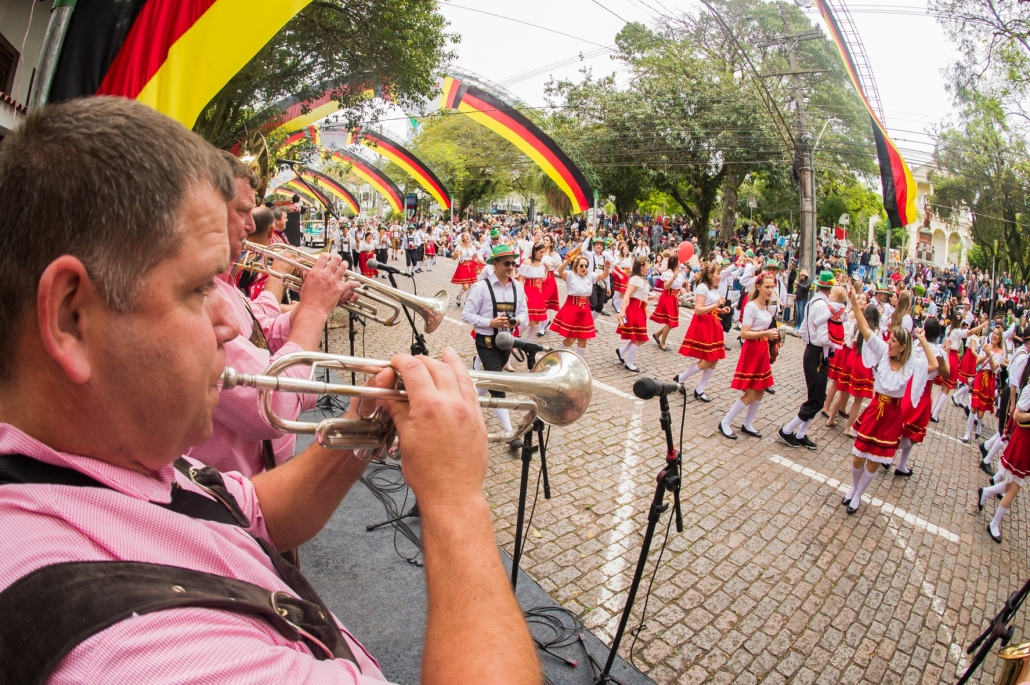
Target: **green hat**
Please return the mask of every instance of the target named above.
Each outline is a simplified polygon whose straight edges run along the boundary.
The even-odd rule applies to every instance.
[[[604,245],[606,246],[610,246],[614,241],[610,238],[605,238],[604,241]]]
[[[878,283],[876,287],[876,293],[891,294],[893,290],[886,284],[882,283]]]
[[[592,241],[592,244],[596,244],[600,243],[603,245],[605,240],[599,237],[595,237]]]
[[[824,288],[828,288],[836,285],[836,281],[832,272],[827,270],[820,272],[817,283],[817,287]]]
[[[745,253],[745,257],[749,258],[753,258],[754,256],[754,254],[751,250],[747,250]]]
[[[773,259],[769,259],[765,265],[765,269],[781,269],[781,264],[777,260]]]
[[[495,260],[505,257],[516,257],[517,255],[511,246],[501,244],[493,248],[490,258],[486,261],[490,264],[493,264]]]
[[[727,265],[731,263],[729,259],[725,258],[722,258],[719,263],[723,266]]]
[[[501,235],[500,232],[495,228],[490,231],[490,237],[491,239],[496,238],[500,239]]]

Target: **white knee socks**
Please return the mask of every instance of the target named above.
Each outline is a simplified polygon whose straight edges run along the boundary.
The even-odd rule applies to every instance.
[[[795,416],[787,425],[782,428],[783,432],[787,434],[794,434],[797,430],[803,423],[799,416]]]
[[[697,363],[695,363],[686,370],[680,374],[678,381],[680,384],[684,383],[686,379],[696,374],[701,371]]]
[[[904,437],[900,440],[899,446],[901,457],[901,459],[898,465],[897,469],[902,472],[908,472],[907,464],[912,448],[913,444],[910,438]]]
[[[863,468],[864,473],[862,474],[857,488],[852,499],[852,506],[857,505],[860,500],[862,495],[868,486],[875,477],[877,475],[875,471],[871,472]]]
[[[634,363],[634,359],[640,347],[631,342],[626,345],[626,349],[622,350],[623,357],[625,365],[632,370],[636,370]]]
[[[999,440],[1002,433],[999,431],[984,443],[984,447],[989,450],[992,449]]]
[[[501,425],[502,429],[505,433],[509,433],[512,431],[512,427],[510,419],[509,410],[507,409],[495,408],[494,413]]]
[[[983,488],[982,496],[980,502],[981,506],[986,503],[987,499],[998,495],[1002,495],[1005,493],[1007,486],[1007,480],[994,485]]]
[[[851,500],[853,499],[855,494],[858,489],[862,476],[865,471],[864,467],[857,467],[852,466],[851,470],[852,480],[852,487],[846,496],[846,499]]]
[[[967,421],[967,426],[963,441],[967,441],[970,439],[974,425],[977,419],[976,414],[971,411]]]
[[[796,437],[800,439],[805,437],[809,428],[813,422],[815,418],[807,420],[801,423],[795,434]]]
[[[757,416],[758,410],[761,404],[761,400],[754,400],[748,407],[745,420],[743,426],[749,430],[754,431],[753,422],[754,418]]]
[[[577,346],[577,347],[573,348],[575,349],[575,353],[582,358],[584,358],[586,348]]]
[[[725,432],[731,432],[731,428],[730,425],[733,419],[742,411],[747,407],[739,397],[722,421],[721,424]]]
[[[702,372],[701,379],[695,389],[695,392],[699,393],[703,392],[706,385],[712,376],[714,372],[714,368],[709,367]]]
[[[1007,445],[1007,442],[1002,440],[996,436],[994,444],[988,449],[988,453],[982,461],[986,464],[991,464],[998,453],[1004,450]]]
[[[527,328],[526,332],[522,337],[523,340],[531,340],[535,335],[539,329],[541,322],[535,321],[529,324]]]
[[[948,396],[941,392],[934,401],[931,414],[932,418],[938,419],[940,412],[944,405],[948,397]]]
[[[1008,510],[999,504],[996,511],[995,515],[990,524],[992,531],[996,536],[1000,536],[1000,524],[1004,516]]]
[[[621,312],[622,298],[622,294],[618,292],[615,292],[612,299],[613,305],[616,310]]]
[[[963,405],[963,401],[965,397],[969,392],[969,386],[963,383],[953,394],[953,400],[959,404],[959,405]]]

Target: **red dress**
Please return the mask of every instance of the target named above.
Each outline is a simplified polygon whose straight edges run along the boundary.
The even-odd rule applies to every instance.
[[[976,373],[972,387],[970,402],[970,407],[971,411],[993,412],[995,408],[995,400],[996,380],[995,373],[990,369],[989,362],[987,366]]]
[[[547,310],[553,310],[557,311],[559,308],[559,296],[556,280],[553,271],[548,271],[547,275],[544,279],[543,288],[543,292],[545,300],[545,305]]]
[[[769,343],[768,339],[760,339],[749,339],[744,341],[733,378],[731,382],[731,387],[738,390],[763,390],[775,385],[771,370]]]
[[[902,399],[902,424],[901,437],[907,437],[915,444],[921,443],[925,437],[928,424],[930,419],[932,406],[932,393],[931,388],[933,384],[932,380],[927,381],[918,405],[913,406],[911,400],[911,387],[914,380],[910,379]]]
[[[582,339],[588,339],[596,337],[592,313],[588,296],[570,296],[566,297],[565,302],[551,323],[550,330],[565,338]]]
[[[425,247],[425,256],[427,257],[436,256],[436,243],[430,239],[425,241],[424,245]]]
[[[459,264],[452,277],[451,283],[458,284],[474,284],[477,280],[477,274],[474,261],[464,261]]]
[[[613,290],[619,293],[625,293],[627,289],[629,278],[628,274],[620,267],[614,266],[610,272]]]
[[[894,398],[877,393],[874,401],[869,403],[853,426],[858,436],[854,443],[854,450],[867,454],[892,459],[898,446],[902,431],[902,398]]]
[[[544,279],[540,278],[527,278],[524,283],[529,319],[531,321],[547,321],[547,311],[543,288]]]
[[[872,398],[874,393],[874,381],[873,370],[865,365],[862,360],[862,354],[855,348],[849,358],[850,366],[850,372],[847,385],[849,394],[855,397]]]
[[[378,275],[378,271],[367,266],[368,261],[375,258],[375,251],[364,251],[359,253],[359,266],[361,275],[368,277],[375,277]]]
[[[616,331],[622,339],[631,341],[637,344],[642,344],[647,342],[649,338],[647,328],[646,301],[634,297],[630,297],[623,310],[625,322],[619,325]]]
[[[827,375],[829,379],[839,382],[843,368],[842,363],[844,359],[842,354],[844,337],[843,323],[839,321],[835,321],[831,319],[827,323],[830,342],[837,346],[841,346],[829,360]]]
[[[850,393],[851,365],[854,352],[853,347],[845,345],[840,350],[836,352],[835,357],[840,357],[839,363],[840,369],[837,379],[837,390]]]
[[[716,309],[711,312],[706,314],[694,314],[691,320],[682,343],[679,349],[681,355],[698,359],[704,361],[716,361],[726,357],[724,335]]]
[[[956,378],[958,373],[959,365],[958,351],[952,348],[949,352],[948,366],[949,364],[949,378],[946,380],[939,374],[935,377],[933,383],[936,385],[953,390],[957,387],[957,382]]]
[[[958,367],[958,381],[964,383],[968,383],[973,377],[976,371],[976,355],[967,347],[961,360]]]
[[[1005,449],[1000,460],[1003,468],[1021,481],[1030,470],[1030,427],[1014,423],[1008,445]]]

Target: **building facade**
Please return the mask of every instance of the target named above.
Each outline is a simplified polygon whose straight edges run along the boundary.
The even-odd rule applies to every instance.
[[[971,224],[966,213],[957,213],[948,221],[943,220],[929,203],[932,187],[929,177],[934,168],[929,165],[924,165],[911,170],[917,186],[916,202],[919,220],[908,226],[908,235],[906,242],[908,257],[931,263],[936,266],[952,266],[965,267],[967,263],[967,254],[972,245]]]
[[[36,69],[50,14],[51,3],[37,0],[0,0],[0,139],[10,133],[25,114],[30,92],[35,86]]]

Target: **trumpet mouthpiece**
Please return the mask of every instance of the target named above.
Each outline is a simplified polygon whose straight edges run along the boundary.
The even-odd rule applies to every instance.
[[[236,388],[240,378],[240,375],[231,367],[225,367],[218,386],[219,390]]]

